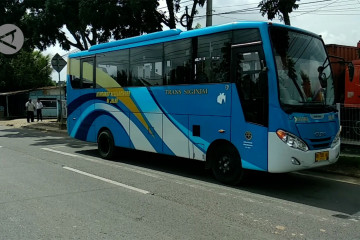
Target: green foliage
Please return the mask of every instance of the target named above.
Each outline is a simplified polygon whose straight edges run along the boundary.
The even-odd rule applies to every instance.
[[[176,23],[180,21],[180,19],[177,19],[175,14],[180,12],[181,0],[166,0],[168,11],[168,13],[169,17],[165,17],[166,11],[164,13],[162,17],[162,22],[171,29],[177,28],[176,27]],[[187,24],[187,30],[189,30],[193,29],[192,25],[194,16],[198,13],[197,8],[198,6],[203,7],[205,4],[206,0],[196,0],[192,1],[192,7],[189,9],[188,14],[188,22],[183,22],[183,24]],[[186,17],[185,15],[181,18]],[[182,9],[185,10],[185,8]]]
[[[295,3],[299,1],[300,0],[263,0],[259,3],[258,7],[260,7],[260,11],[263,17],[266,14],[269,20],[273,20],[276,16],[287,25],[292,25],[290,24],[290,20],[289,13],[290,13],[294,10],[296,10],[299,6],[299,5]]]
[[[69,50],[71,46],[81,50],[86,50],[92,45],[109,41],[111,39],[120,39],[162,30],[161,21],[162,15],[156,11],[158,4],[157,0],[147,0],[143,1],[139,0],[66,0],[24,0],[23,3],[28,10],[23,19],[24,24],[27,28],[27,32],[30,34],[28,40],[31,41],[31,45],[43,50],[52,45],[56,44],[57,40],[64,50]],[[70,32],[71,38],[68,37]]]
[[[50,66],[50,56],[44,56],[38,51],[32,51],[20,50],[17,54],[13,55],[6,55],[0,54],[0,92],[14,91],[26,89],[30,89],[47,86],[52,86],[53,84],[50,77],[52,70]]]

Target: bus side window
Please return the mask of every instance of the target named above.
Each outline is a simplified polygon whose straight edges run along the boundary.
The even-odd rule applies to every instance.
[[[241,99],[241,104],[243,108],[244,114],[246,121],[255,123],[267,126],[267,118],[268,113],[267,106],[267,77],[266,72],[262,71],[261,61],[262,57],[261,57],[259,52],[255,50],[253,51],[248,51],[239,49],[235,50],[235,54],[234,58],[235,62],[235,80],[237,84],[238,91]]]
[[[155,45],[150,45],[131,49],[130,52],[131,85],[136,86],[151,86],[162,85],[163,75],[162,63],[163,51],[163,44],[153,44]]]
[[[72,88],[77,89],[81,88],[80,68],[80,60],[75,58],[71,58],[73,59],[69,59],[69,69],[70,81]]]
[[[229,80],[230,65],[231,53],[231,42],[232,34],[231,30],[226,32],[202,36],[198,37],[197,42],[197,48],[195,60],[195,83],[203,83],[207,82],[211,83],[224,82],[228,82]]]
[[[129,49],[115,51],[96,55],[96,88],[111,87],[122,87],[129,86],[128,78],[129,66]]]
[[[90,58],[81,59],[81,88],[94,88],[94,58],[92,57]]]
[[[192,56],[192,43],[191,39],[177,40],[179,41],[168,42],[164,43],[165,68],[165,72],[166,78],[164,83],[165,85],[180,84],[185,84],[189,83],[192,77],[192,66],[191,62]]]

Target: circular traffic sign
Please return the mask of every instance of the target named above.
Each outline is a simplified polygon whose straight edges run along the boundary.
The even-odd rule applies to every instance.
[[[24,41],[24,36],[21,30],[16,25],[10,24],[5,24],[1,26],[0,27],[0,53],[6,54],[8,55],[13,54],[19,51],[23,45]]]

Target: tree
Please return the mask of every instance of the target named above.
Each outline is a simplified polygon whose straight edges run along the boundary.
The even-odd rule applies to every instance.
[[[206,0],[194,0],[192,8],[190,14],[189,20],[187,24],[187,30],[189,30],[193,29],[192,26],[194,17],[198,12],[196,8],[198,4],[201,8],[202,7],[205,5]]]
[[[164,13],[163,15],[162,22],[171,29],[175,29],[176,27],[176,22],[178,21],[175,14],[179,12],[180,8],[180,1],[182,0],[166,0],[167,7],[169,12],[169,16],[170,17],[166,18]]]
[[[187,30],[189,30],[193,29],[192,24],[193,26],[193,22],[194,16],[198,13],[197,9],[197,6],[203,7],[205,4],[206,0],[194,0],[191,8],[190,13],[191,14],[187,13],[189,15],[183,14],[183,15],[180,20],[177,19],[175,14],[179,12],[180,8],[181,0],[166,0],[167,6],[169,13],[169,17],[165,17],[166,11],[163,15],[162,22],[171,29],[176,28],[176,24],[177,22],[182,20],[182,24],[186,23],[183,21],[187,20],[186,25]]]
[[[296,10],[299,6],[299,5],[295,3],[300,0],[263,0],[259,3],[258,7],[260,7],[260,11],[263,17],[266,13],[269,20],[273,20],[276,16],[287,25],[292,25],[290,24],[290,20],[289,13],[290,13],[294,10]]]
[[[23,3],[28,12],[23,19],[24,24],[28,27],[29,41],[40,50],[45,50],[48,46],[55,45],[57,41],[64,50],[69,50],[71,46],[81,50],[87,50],[92,45],[109,41],[111,39],[120,39],[130,37],[161,30],[162,28],[161,23],[162,15],[156,10],[159,4],[156,0],[106,0],[35,0],[24,0]],[[70,34],[72,38],[69,39]]]
[[[0,55],[0,80],[1,92],[12,91],[17,90],[30,89],[53,85],[53,83],[50,76],[52,72],[52,68],[50,66],[50,56],[44,56],[38,51],[28,51],[23,49],[14,55]]]
[[[0,21],[0,25],[7,24],[14,24],[18,25],[22,16],[25,14],[25,9],[20,1],[16,0],[1,0],[0,3],[0,17],[1,15]]]

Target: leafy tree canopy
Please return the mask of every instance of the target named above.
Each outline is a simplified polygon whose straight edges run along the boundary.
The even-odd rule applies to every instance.
[[[14,55],[6,55],[0,54],[0,92],[14,91],[20,90],[37,88],[47,86],[52,86],[53,83],[50,77],[52,70],[50,66],[50,56],[44,56],[38,51],[33,51],[21,50]]]
[[[175,13],[179,13],[181,5],[181,0],[166,0],[168,11],[168,17],[165,16],[166,12],[166,10],[163,15],[162,22],[171,29],[176,28],[176,24],[181,20],[177,18],[176,17]],[[198,13],[197,8],[197,6],[203,7],[205,4],[206,0],[193,0],[191,10],[190,8],[187,14],[189,15],[183,15],[183,17],[186,17],[188,21],[186,22],[186,26],[187,30],[189,30],[193,29],[192,24],[193,26],[193,22],[194,16]],[[190,1],[186,1],[183,3],[187,3]]]
[[[266,14],[269,20],[273,20],[276,16],[287,25],[292,25],[290,24],[290,20],[289,13],[290,13],[294,10],[296,10],[299,6],[299,5],[295,3],[299,1],[300,0],[263,0],[259,3],[258,7],[260,7],[260,11],[263,17]]]
[[[161,21],[162,15],[156,11],[158,4],[157,0],[58,0],[24,0],[23,3],[27,11],[23,19],[24,25],[27,26],[28,40],[31,41],[31,45],[35,46],[42,51],[51,45],[55,45],[57,40],[64,50],[69,50],[71,46],[81,50],[86,50],[92,45],[109,41],[111,39],[119,39],[162,30]],[[68,32],[72,36],[72,40],[68,38]]]

